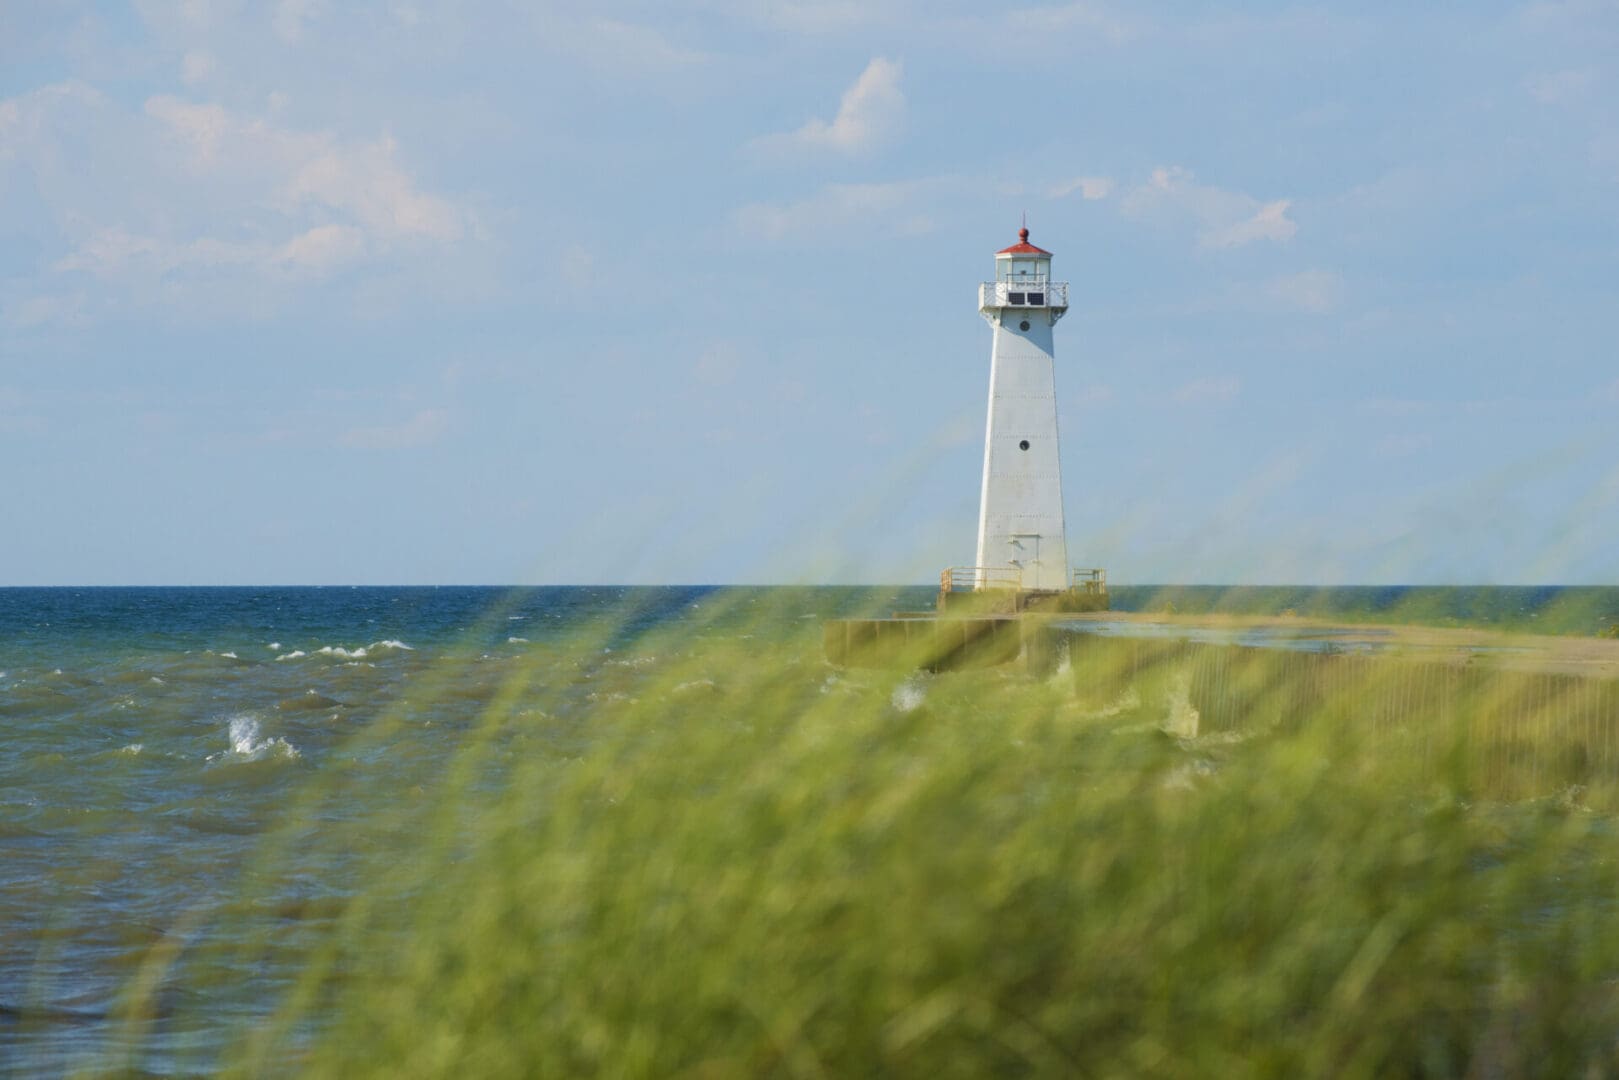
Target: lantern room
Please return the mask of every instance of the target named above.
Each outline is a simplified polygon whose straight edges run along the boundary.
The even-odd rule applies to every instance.
[[[1068,305],[1068,287],[1066,282],[1052,282],[1050,275],[1052,254],[1028,242],[1029,231],[1026,227],[1019,230],[1019,242],[996,253],[996,280],[980,286],[980,310],[987,318],[1006,308],[1040,308],[1049,309],[1053,323],[1065,313]]]
[[[1049,279],[1052,254],[1028,242],[1029,231],[1026,227],[1019,230],[1019,242],[996,253],[997,267],[997,282],[1030,286],[1043,286]]]

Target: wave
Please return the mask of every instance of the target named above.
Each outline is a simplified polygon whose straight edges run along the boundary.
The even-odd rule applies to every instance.
[[[351,649],[340,645],[326,645],[309,652],[297,649],[276,656],[276,661],[282,661],[298,659],[308,656],[317,656],[348,661],[365,659],[383,651],[394,651],[415,652],[414,647],[398,639],[385,639]],[[279,647],[279,643],[274,643],[275,647]]]
[[[263,738],[259,719],[251,714],[239,714],[229,718],[227,724],[227,736],[230,746],[227,752],[208,756],[206,760],[213,761],[224,757],[244,761],[257,761],[268,757],[289,760],[296,760],[301,757],[299,750],[284,738],[276,736]]]

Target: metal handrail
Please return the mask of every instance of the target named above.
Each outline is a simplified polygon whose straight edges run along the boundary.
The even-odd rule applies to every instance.
[[[1064,309],[1068,307],[1068,282],[1051,281],[1044,279],[1026,279],[1021,281],[982,282],[979,289],[981,310],[1002,307],[1039,307]],[[1041,303],[1029,303],[1031,294],[1039,296]]]
[[[950,567],[941,572],[940,587],[943,593],[980,591],[988,589],[1001,589],[1022,590],[1022,571],[1016,567]]]
[[[1102,568],[1090,568],[1082,569],[1076,568],[1073,572],[1073,582],[1072,586],[1075,591],[1091,594],[1101,594],[1107,592],[1106,570]]]

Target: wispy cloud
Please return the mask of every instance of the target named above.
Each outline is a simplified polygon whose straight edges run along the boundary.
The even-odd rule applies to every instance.
[[[271,302],[256,290],[240,288],[244,275],[290,282],[324,276],[341,267],[384,259],[391,263],[458,245],[473,227],[470,215],[447,198],[424,190],[407,168],[391,135],[360,140],[283,125],[274,118],[168,95],[152,95],[136,113],[82,83],[64,83],[0,102],[0,162],[14,158],[34,174],[65,250],[35,283],[39,300],[73,286],[53,275],[87,274],[120,288],[100,293],[109,304],[121,294],[151,299],[182,275],[194,284],[237,282],[236,292],[255,295],[254,304]],[[121,163],[115,183],[89,154],[95,146]]]
[[[1335,310],[1343,300],[1344,282],[1339,274],[1330,270],[1310,269],[1272,279],[1265,287],[1266,294],[1281,305],[1316,314],[1324,314]]]
[[[1598,81],[1596,71],[1590,67],[1557,71],[1534,76],[1525,81],[1525,89],[1535,101],[1548,105],[1569,105],[1587,97]]]
[[[1172,393],[1172,399],[1179,404],[1223,404],[1234,400],[1241,392],[1241,382],[1237,377],[1228,375],[1203,377],[1186,382],[1175,388]]]
[[[752,236],[773,240],[804,236],[847,239],[855,226],[866,232],[887,235],[915,235],[932,231],[936,225],[925,209],[923,195],[942,186],[943,180],[916,180],[884,183],[830,184],[806,199],[785,203],[754,203],[743,207],[735,213],[736,228]]]
[[[306,23],[312,20],[320,9],[320,0],[279,0],[272,17],[272,26],[278,38],[289,44],[296,43],[300,38]]]
[[[195,86],[208,80],[216,70],[217,62],[213,54],[205,49],[192,49],[185,53],[181,61],[181,80],[188,86]]]
[[[906,103],[900,84],[902,65],[897,61],[879,57],[873,59],[843,95],[836,115],[829,121],[814,117],[793,132],[765,136],[754,141],[751,148],[755,154],[766,157],[825,152],[848,155],[870,151],[897,133],[903,121]]]
[[[1016,33],[1045,35],[1077,33],[1101,39],[1116,45],[1129,40],[1138,33],[1138,27],[1111,6],[1091,0],[1072,0],[1068,3],[1012,10],[1007,16],[1010,28]]]
[[[1298,225],[1287,216],[1292,204],[1288,198],[1265,202],[1243,193],[1197,183],[1191,171],[1179,166],[1154,168],[1146,182],[1131,189],[1123,199],[1125,213],[1141,219],[1166,221],[1189,220],[1194,224],[1199,245],[1208,248],[1240,247],[1260,240],[1284,242],[1296,235]]]
[[[704,52],[680,44],[654,26],[598,16],[582,22],[552,40],[566,42],[566,52],[571,56],[586,59],[592,66],[621,78],[628,72],[670,72],[702,65],[710,58]],[[547,12],[546,24],[556,28],[555,12]]]
[[[1107,198],[1114,191],[1115,183],[1111,178],[1090,176],[1083,176],[1055,185],[1047,190],[1050,198],[1064,198],[1076,193],[1084,200],[1093,201]]]
[[[448,427],[448,413],[441,409],[424,409],[404,422],[392,425],[357,427],[344,432],[339,439],[341,445],[352,448],[378,450],[404,449],[428,444],[437,440]]]

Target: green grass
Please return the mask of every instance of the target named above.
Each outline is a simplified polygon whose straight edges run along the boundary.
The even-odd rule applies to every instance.
[[[1112,671],[1098,700],[1096,660],[1036,682],[1007,669],[921,678],[898,672],[828,670],[813,634],[731,625],[710,633],[645,639],[620,667],[597,669],[592,707],[570,712],[540,682],[563,659],[551,653],[492,697],[459,757],[381,816],[314,834],[292,821],[263,873],[303,866],[313,845],[352,852],[366,868],[361,889],[310,956],[270,1022],[243,1033],[232,1066],[245,1074],[698,1077],[1007,1076],[1584,1075],[1619,1069],[1619,852],[1612,776],[1563,745],[1590,732],[1503,727],[1512,690],[1476,687],[1444,711],[1417,703],[1387,722],[1367,723],[1402,683],[1374,665],[1285,707],[1295,673],[1248,658],[1223,708],[1240,719],[1193,737],[1162,687],[1176,672]],[[343,795],[327,778],[299,813]]]

